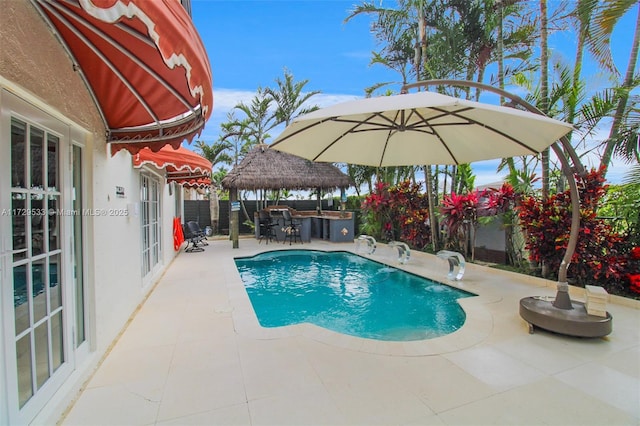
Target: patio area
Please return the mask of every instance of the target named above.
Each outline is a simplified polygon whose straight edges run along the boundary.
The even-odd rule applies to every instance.
[[[273,329],[260,328],[232,258],[277,249],[355,250],[355,243],[334,244],[318,240],[302,245],[260,244],[253,238],[240,240],[240,248],[233,250],[230,240],[212,240],[202,253],[181,253],[170,266],[60,423],[66,425],[387,425],[412,424],[419,425],[640,425],[640,303],[627,300],[609,302],[608,311],[613,315],[613,332],[604,339],[567,338],[537,329],[533,335],[518,314],[519,300],[525,296],[555,296],[555,283],[469,264],[459,287],[480,295],[462,301],[468,319],[462,328],[449,336],[418,342],[381,342],[342,335],[307,324]],[[409,263],[397,267],[445,282],[449,265],[435,256],[413,251]],[[396,252],[381,244],[370,258],[396,265]]]

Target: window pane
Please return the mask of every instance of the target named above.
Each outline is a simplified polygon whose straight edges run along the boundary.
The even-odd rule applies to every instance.
[[[25,194],[21,193],[13,193],[12,196],[12,212],[11,210],[13,237],[13,248],[14,252],[13,259],[15,261],[25,259],[27,255],[26,222],[26,205]]]
[[[16,335],[18,335],[28,328],[30,323],[29,318],[28,290],[27,283],[27,264],[13,267],[13,276],[14,308],[15,330]]]
[[[159,254],[158,245],[156,244],[154,244],[152,251],[153,255],[153,259],[152,260],[153,266],[157,265],[159,262]]]
[[[44,132],[39,129],[31,127],[30,132],[30,150],[31,156],[30,160],[31,164],[31,189],[44,189],[43,182],[44,165],[43,156],[44,136]]]
[[[11,186],[15,188],[25,188],[26,177],[25,176],[26,142],[25,138],[26,132],[26,124],[17,120],[13,119],[11,121]]]
[[[32,263],[32,288],[31,288],[33,299],[33,317],[34,323],[43,318],[47,314],[46,297],[45,264],[45,259],[41,259]]]
[[[59,248],[59,214],[58,216],[59,208],[59,204],[58,195],[49,195],[47,203],[48,203],[47,211],[48,223],[49,245],[48,250],[51,251],[55,250]]]
[[[63,330],[62,315],[62,311],[60,311],[51,318],[52,353],[53,369],[53,373],[57,370],[64,361]]]
[[[46,381],[50,377],[49,368],[49,350],[48,327],[48,322],[46,321],[36,328],[34,333],[35,341],[36,369],[37,386],[38,390]]]
[[[49,290],[50,312],[54,312],[58,307],[62,306],[62,292],[60,278],[61,274],[60,253],[49,257]]]
[[[76,314],[76,347],[85,341],[85,317],[84,300],[83,245],[82,233],[83,225],[83,217],[78,213],[73,216],[74,268],[75,300]],[[82,152],[80,147],[74,145],[73,150],[73,208],[75,212],[81,212],[83,205],[82,168]]]
[[[34,256],[45,252],[44,229],[44,221],[46,217],[44,209],[43,194],[31,194],[31,208],[27,211],[29,219],[31,223],[31,246],[32,256]]]
[[[18,379],[19,404],[22,408],[26,402],[33,396],[31,360],[31,345],[30,334],[27,334],[19,340],[16,344],[17,371]]]
[[[150,210],[149,215],[149,223],[154,224],[152,223],[156,223],[157,219],[157,213],[158,215],[157,208],[157,203],[153,202],[149,202],[149,206]]]
[[[58,183],[58,164],[59,138],[52,135],[48,135],[47,139],[48,143],[47,154],[47,189],[50,191],[58,191],[59,186]]]

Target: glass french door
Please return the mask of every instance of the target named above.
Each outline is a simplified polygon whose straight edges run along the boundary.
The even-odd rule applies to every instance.
[[[141,213],[142,267],[142,277],[150,276],[154,269],[160,265],[161,253],[161,221],[160,198],[160,184],[159,180],[150,175],[145,174],[141,174]]]
[[[74,287],[73,270],[78,261],[73,257],[74,247],[79,242],[74,239],[72,192],[72,165],[71,136],[75,131],[65,124],[4,90],[0,92],[0,278],[0,319],[2,323],[3,375],[10,423],[30,423],[71,373],[77,360],[77,348],[88,340],[77,341],[76,305],[73,301]]]
[[[64,267],[62,260],[60,209],[61,190],[60,181],[60,137],[40,128],[17,119],[11,119],[11,225],[13,240],[12,268],[14,313],[14,337],[16,364],[18,402],[20,409],[44,386],[66,360],[65,349],[63,286]]]

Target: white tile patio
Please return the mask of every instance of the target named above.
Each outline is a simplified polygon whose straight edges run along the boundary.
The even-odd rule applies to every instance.
[[[203,253],[182,253],[175,259],[60,423],[68,425],[496,425],[640,425],[640,303],[609,303],[608,310],[613,316],[613,334],[601,339],[570,338],[539,330],[530,335],[518,312],[521,297],[555,294],[554,283],[468,264],[466,274],[459,286],[480,296],[462,300],[468,317],[464,327],[449,336],[418,342],[382,342],[340,335],[308,324],[274,329],[260,328],[232,259],[266,250],[297,248],[329,250],[354,250],[355,244],[333,244],[321,241],[300,245],[259,244],[253,239],[241,239],[238,250],[227,240],[213,240]],[[447,264],[434,256],[413,252],[410,262],[400,268],[446,282]],[[392,263],[395,257],[390,248],[380,245],[372,258]]]

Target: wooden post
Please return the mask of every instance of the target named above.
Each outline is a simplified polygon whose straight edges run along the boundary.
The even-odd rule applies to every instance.
[[[230,211],[230,237],[232,241],[232,247],[235,249],[239,248],[239,208],[234,208],[234,204],[238,203],[238,192],[237,188],[230,188],[230,201],[229,205]]]

